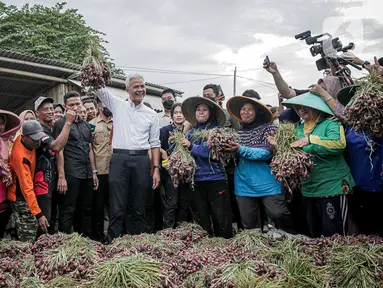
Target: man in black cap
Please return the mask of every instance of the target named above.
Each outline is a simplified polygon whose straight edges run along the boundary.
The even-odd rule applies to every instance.
[[[34,175],[36,163],[36,150],[48,137],[43,131],[42,126],[35,120],[29,120],[22,127],[22,135],[18,136],[14,143],[10,160],[10,165],[13,181],[12,185],[8,189],[8,199],[10,200],[15,218],[17,235],[19,241],[34,242],[36,238],[37,228],[37,222],[43,231],[47,231],[49,225],[48,221],[38,203],[34,189]]]
[[[51,201],[53,194],[56,189],[56,181],[54,181],[54,177],[57,172],[56,165],[56,153],[62,150],[66,144],[70,131],[70,127],[74,120],[76,115],[73,111],[68,112],[66,116],[66,121],[62,131],[55,140],[53,136],[54,111],[53,104],[53,98],[40,96],[35,102],[35,111],[41,125],[46,136],[39,147],[36,151],[36,166],[34,178],[34,189],[38,203],[44,215],[49,222],[51,219],[51,210],[52,206]]]

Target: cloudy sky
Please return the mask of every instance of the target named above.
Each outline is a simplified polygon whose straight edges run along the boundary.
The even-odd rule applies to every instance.
[[[307,0],[288,0],[284,1],[270,0],[242,0],[238,1],[220,0],[164,0],[160,1],[150,0],[133,1],[129,0],[67,0],[69,7],[78,9],[90,26],[107,34],[107,48],[118,66],[125,69],[126,74],[141,70],[147,81],[184,91],[186,95],[201,95],[203,85],[211,83],[220,84],[228,98],[233,94],[233,72],[236,65],[238,71],[236,94],[241,94],[245,90],[251,88],[259,92],[265,103],[277,104],[277,92],[273,84],[272,76],[262,69],[262,62],[266,55],[277,64],[287,82],[295,88],[306,88],[323,74],[316,69],[315,58],[311,57],[308,46],[302,42],[294,39],[294,35],[309,29],[314,35],[327,32],[340,37],[344,45],[351,41],[356,44],[355,52],[360,58],[372,61],[373,56],[383,57],[383,0]],[[29,1],[33,4],[55,5],[55,0]],[[28,1],[16,0],[5,0],[7,4],[22,5]],[[352,68],[354,76],[361,75]]]

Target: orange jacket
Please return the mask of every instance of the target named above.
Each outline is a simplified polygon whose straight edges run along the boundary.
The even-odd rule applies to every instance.
[[[21,140],[22,136],[20,134],[15,140],[10,159],[10,165],[11,171],[13,178],[13,183],[8,189],[8,200],[13,201],[19,200],[22,195],[27,203],[32,214],[38,218],[39,218],[43,215],[36,199],[33,181],[34,177],[34,173],[36,165],[36,150],[29,150],[22,144]]]

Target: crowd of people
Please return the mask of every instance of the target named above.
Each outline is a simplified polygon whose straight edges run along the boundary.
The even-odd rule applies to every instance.
[[[275,63],[263,66],[273,77],[281,99],[285,99],[278,108],[264,103],[258,92],[246,89],[242,96],[231,96],[223,108],[224,96],[219,85],[209,84],[203,88],[203,96],[189,97],[178,104],[174,90],[167,89],[162,92],[163,114],[159,114],[144,101],[146,93],[144,77],[134,73],[126,79],[127,98],[123,99],[114,95],[106,88],[99,89],[96,99],[83,97],[74,90],[63,95],[63,105],[54,102],[52,98],[41,96],[35,102],[34,111],[26,110],[18,116],[9,111],[0,110],[0,174],[2,178],[0,185],[0,239],[6,235],[22,241],[34,242],[43,233],[74,232],[106,244],[125,234],[135,235],[175,227],[186,221],[195,221],[212,236],[228,238],[233,237],[233,229],[259,229],[264,232],[274,227],[292,234],[303,234],[314,237],[363,233],[383,235],[383,224],[378,220],[382,215],[380,204],[383,199],[382,181],[383,153],[383,140],[367,133],[362,134],[341,122],[341,116],[351,96],[339,97],[343,87],[339,77],[330,75],[323,77],[307,89],[293,89],[284,80]],[[275,134],[280,122],[290,122],[296,126],[299,140],[290,145],[311,155],[315,166],[310,175],[291,196],[271,172],[270,163],[278,148],[275,144]],[[189,151],[197,167],[192,184],[180,183],[176,188],[166,168],[174,147],[174,132],[183,132],[182,146]],[[237,130],[239,137],[238,143],[227,144],[224,149],[237,155],[227,166],[213,159],[205,139],[194,137],[197,131],[225,127]],[[363,65],[369,71],[376,71],[383,76],[383,68],[377,60],[372,64]],[[109,224],[105,234],[105,220]]]

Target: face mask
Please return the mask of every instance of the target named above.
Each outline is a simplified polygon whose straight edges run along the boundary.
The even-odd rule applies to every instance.
[[[103,114],[107,117],[113,116],[112,115],[112,113],[107,107],[103,107]]]
[[[163,106],[166,110],[170,110],[174,104],[174,101],[169,99],[168,99],[166,100],[165,100],[162,102]]]

